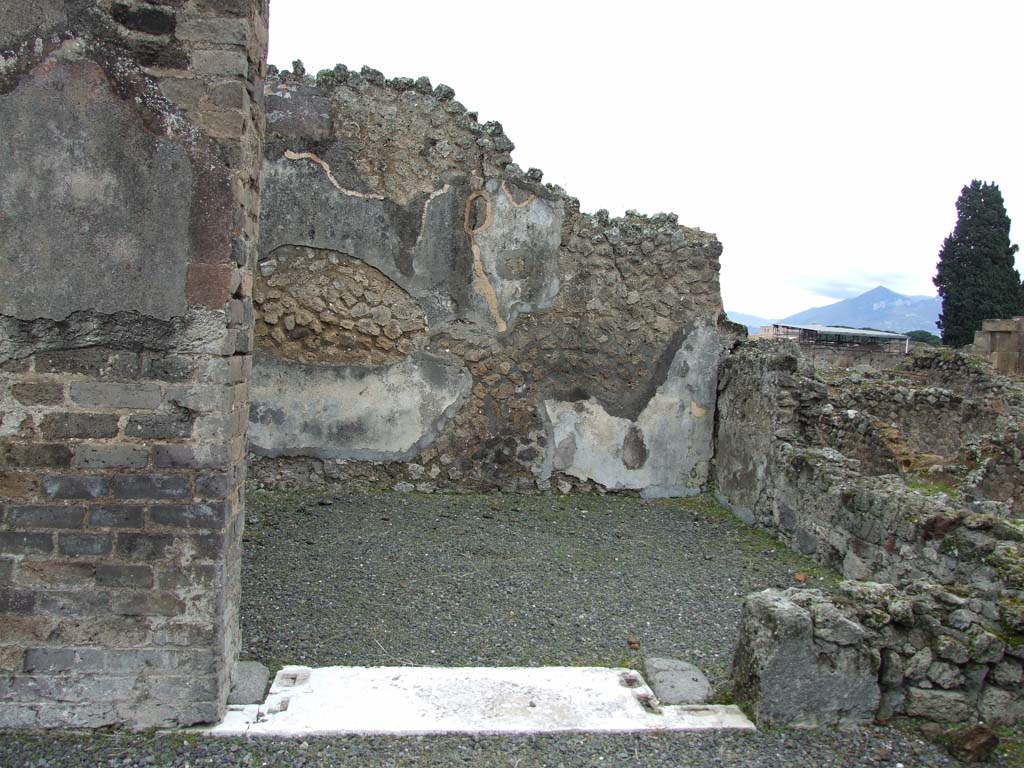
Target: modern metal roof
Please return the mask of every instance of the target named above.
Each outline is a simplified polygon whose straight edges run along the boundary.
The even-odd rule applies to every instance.
[[[814,332],[820,335],[836,335],[905,340],[907,335],[888,332],[832,326],[826,326],[817,324],[801,325],[782,323],[774,323],[773,326]]]

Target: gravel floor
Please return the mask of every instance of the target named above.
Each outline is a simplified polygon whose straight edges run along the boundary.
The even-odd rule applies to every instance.
[[[267,766],[275,768],[302,766],[475,766],[510,768],[600,766],[776,768],[931,768],[960,765],[935,746],[891,729],[875,728],[862,731],[840,732],[831,731],[740,734],[609,736],[575,735],[521,737],[492,737],[444,736],[409,738],[353,737],[308,740],[200,739],[196,737],[101,734],[89,736],[48,736],[0,735],[0,766],[57,768],[123,766]]]
[[[282,664],[638,664],[641,652],[657,652],[692,660],[719,682],[727,673],[742,596],[758,588],[793,585],[795,572],[805,572],[808,586],[832,587],[837,577],[734,520],[707,498],[651,502],[630,497],[350,494],[325,496],[306,493],[253,492],[248,499],[242,616],[244,655],[276,667]],[[925,768],[959,765],[939,747],[898,729],[874,727],[850,731],[613,735],[362,737],[283,739],[217,739],[189,734],[0,734],[0,766],[381,766],[606,766],[853,767]],[[1001,755],[993,765],[1020,766],[1019,759]],[[641,640],[639,653],[626,648],[630,636]]]
[[[664,654],[696,662],[714,681],[723,679],[730,663],[742,596],[759,588],[793,585],[796,571],[809,572],[808,585],[830,583],[835,577],[735,520],[709,499],[651,500],[615,495],[601,497],[387,494],[351,494],[322,497],[299,494],[256,492],[249,495],[243,579],[243,656],[277,667],[288,662],[316,666],[340,664],[537,665],[635,665],[643,652]],[[629,637],[640,639],[640,651],[627,648]]]

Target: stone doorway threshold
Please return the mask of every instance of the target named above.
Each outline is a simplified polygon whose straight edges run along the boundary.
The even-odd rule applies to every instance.
[[[737,707],[721,705],[661,705],[638,672],[625,669],[579,667],[490,668],[486,667],[335,667],[313,668],[292,666],[278,672],[264,704],[230,707],[222,723],[198,730],[212,735],[287,736],[342,734],[419,735],[449,733],[501,734],[506,733],[685,731],[726,729],[754,731],[755,727]]]

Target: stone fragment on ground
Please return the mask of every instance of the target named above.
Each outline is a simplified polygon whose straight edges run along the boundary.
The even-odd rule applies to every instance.
[[[644,660],[645,679],[661,703],[667,705],[698,704],[706,703],[710,697],[711,687],[706,677],[699,668],[687,662],[673,658],[650,656]]]
[[[235,666],[232,686],[228,701],[228,705],[246,705],[263,703],[268,688],[270,677],[270,671],[266,666],[257,661],[239,661]]]
[[[989,760],[999,743],[999,737],[987,726],[980,724],[961,728],[948,732],[945,737],[950,754],[962,762],[969,763],[984,762]]]

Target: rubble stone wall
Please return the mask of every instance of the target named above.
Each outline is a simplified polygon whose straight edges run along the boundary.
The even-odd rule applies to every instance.
[[[4,165],[0,175],[0,520],[0,727],[176,726],[215,720],[222,715],[238,646],[239,577],[245,448],[253,327],[251,297],[258,231],[267,13],[266,0],[184,0],[172,3],[1,0],[0,10],[0,133],[4,138]]]
[[[748,522],[771,531],[791,546],[842,572],[852,583],[846,593],[847,617],[867,628],[856,638],[857,651],[845,661],[822,651],[803,669],[813,690],[818,672],[849,662],[859,676],[877,674],[883,697],[849,715],[837,700],[833,717],[862,719],[875,710],[885,717],[900,713],[944,722],[982,715],[990,720],[1000,707],[1018,720],[1021,713],[1020,687],[1008,684],[1024,641],[1024,524],[1019,514],[1020,430],[1024,391],[960,355],[929,351],[908,359],[905,371],[858,373],[815,372],[792,342],[742,343],[724,363],[720,379],[714,474],[720,499]],[[784,691],[762,687],[783,678],[757,672],[760,664],[778,672],[763,636],[780,616],[800,612],[788,604],[780,609],[751,605],[741,633],[735,672],[738,689],[753,701],[785,700]],[[959,667],[937,681],[941,669],[899,676],[892,666],[939,651],[953,641],[973,650],[979,638],[1001,651],[979,660],[972,651],[937,661]],[[890,621],[872,601],[876,592],[912,611]],[[819,641],[811,619],[801,622],[805,645]],[[764,703],[765,722],[783,722],[785,714]],[[864,652],[879,658],[873,674],[862,664]],[[947,710],[939,706],[945,699],[958,702]],[[1011,657],[996,673],[1004,652]],[[870,588],[858,582],[884,582]]]
[[[722,313],[718,279],[720,244],[713,235],[678,225],[674,215],[610,217],[580,213],[578,202],[531,170],[525,173],[510,162],[513,145],[496,121],[481,125],[445,85],[338,67],[311,78],[298,69],[268,79],[261,253],[256,285],[256,356],[251,417],[254,478],[272,485],[364,479],[400,488],[590,488],[643,489],[652,494],[690,494],[705,485],[710,457]]]

